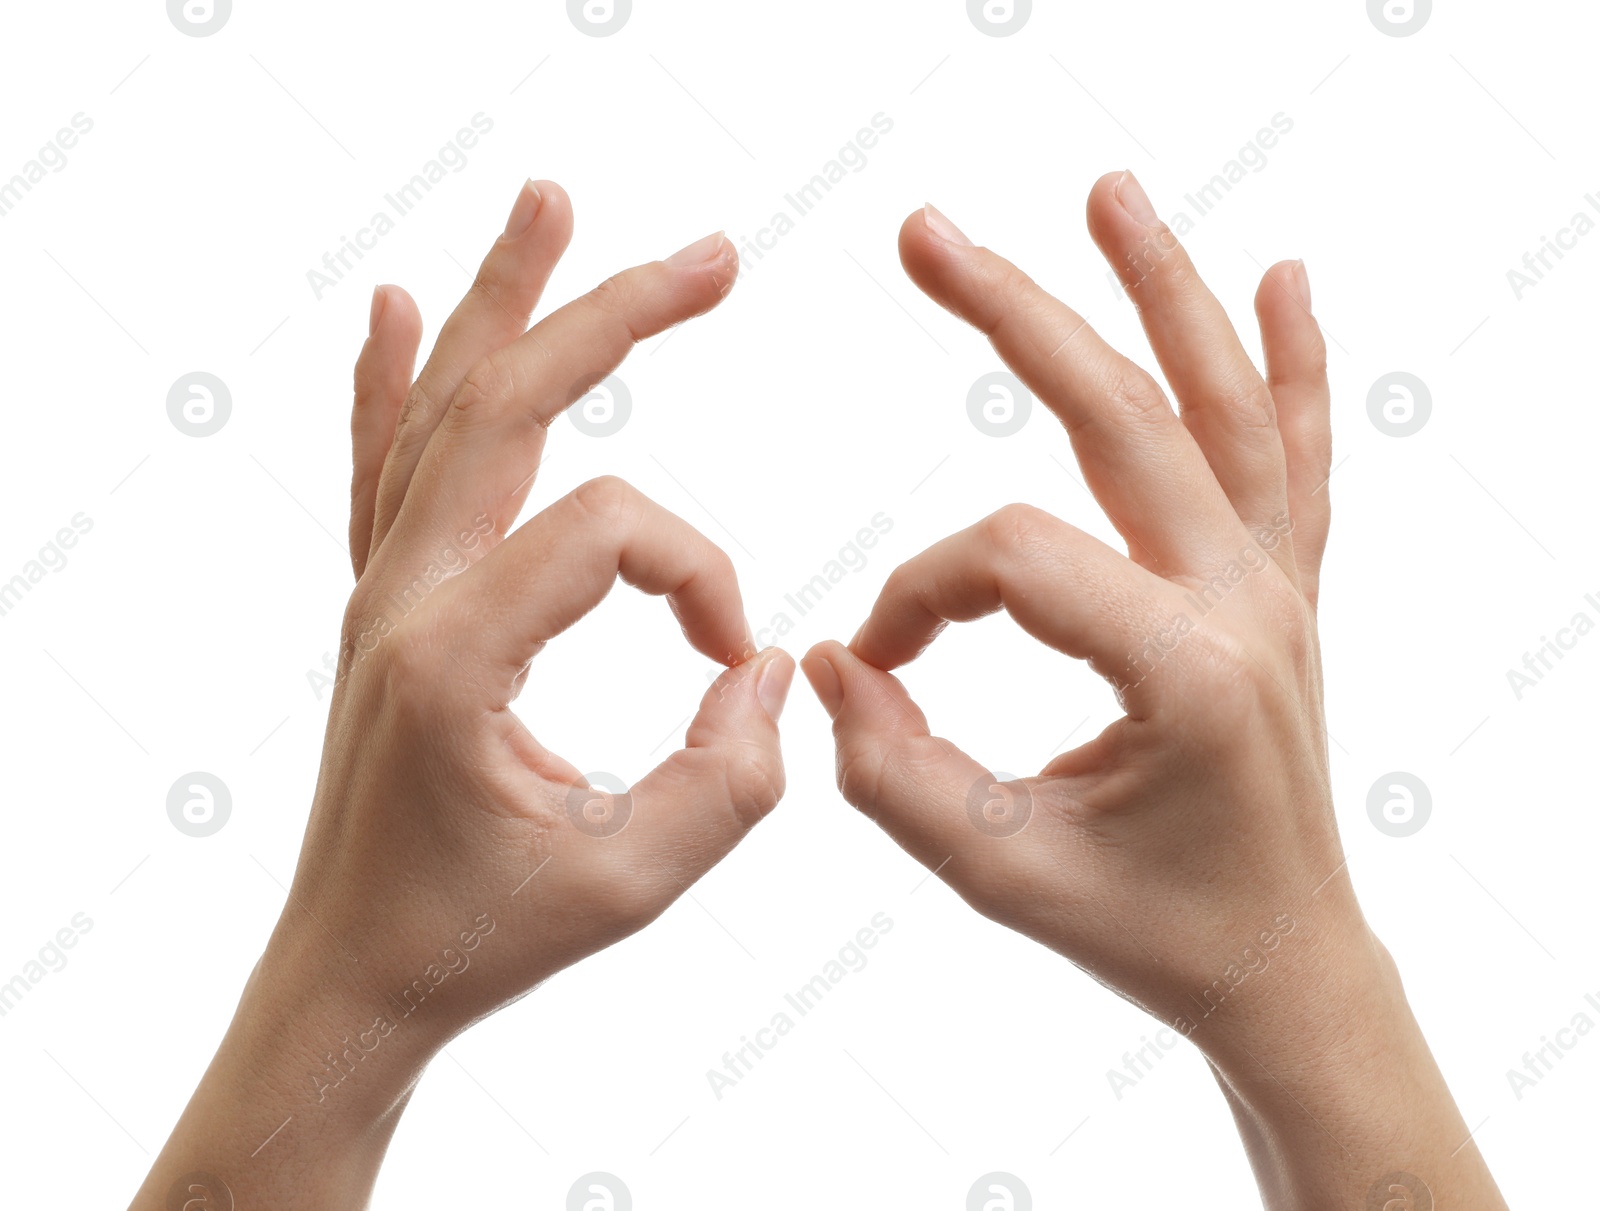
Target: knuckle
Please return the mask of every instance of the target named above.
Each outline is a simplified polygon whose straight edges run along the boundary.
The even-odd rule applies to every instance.
[[[913,559],[898,565],[889,572],[879,593],[878,602],[903,596],[914,587],[918,579],[917,569],[919,560]]]
[[[1159,385],[1151,375],[1136,365],[1129,364],[1112,370],[1108,375],[1102,390],[1106,408],[1118,422],[1146,426],[1165,425],[1173,419],[1173,414]]]
[[[1160,250],[1153,258],[1153,271],[1159,278],[1163,291],[1178,304],[1185,305],[1206,289],[1191,258],[1180,248],[1173,237],[1169,247]]]
[[[395,690],[392,701],[406,702],[426,695],[427,690],[439,683],[444,661],[438,647],[410,628],[397,629],[386,636],[381,646],[381,664],[386,680]]]
[[[341,624],[340,677],[358,672],[379,692],[388,710],[430,712],[440,700],[440,691],[452,682],[453,662],[444,638],[449,630],[435,610],[423,611],[424,599],[436,591],[435,583],[422,575],[407,583],[376,585],[364,579],[352,594]]]
[[[1270,684],[1266,673],[1239,639],[1221,627],[1202,627],[1193,632],[1194,638],[1184,655],[1190,673],[1201,685],[1207,708],[1199,717],[1199,726],[1210,736],[1236,736],[1258,719],[1261,705]]]
[[[492,256],[481,265],[472,282],[469,293],[481,300],[498,313],[504,310],[501,297],[503,292],[504,280],[495,257]]]
[[[487,407],[492,410],[514,392],[514,384],[510,372],[501,359],[492,354],[479,360],[466,374],[451,400],[450,413],[452,424],[459,424],[468,418],[479,414]]]
[[[613,274],[599,284],[589,295],[591,305],[603,318],[624,328],[631,343],[637,343],[641,335],[635,330],[633,317],[638,309],[640,291],[637,284],[629,273]]]
[[[1282,577],[1271,575],[1260,578],[1267,583],[1253,590],[1248,626],[1253,637],[1247,640],[1227,626],[1202,626],[1193,631],[1184,654],[1185,663],[1208,707],[1196,725],[1209,737],[1220,740],[1261,725],[1264,719],[1281,712],[1286,699],[1293,698],[1315,672],[1316,632],[1309,607],[1299,590]]]
[[[353,552],[360,556],[362,548],[370,548],[375,514],[375,501],[380,475],[377,469],[357,468],[352,475],[349,494],[351,505],[347,531]]]
[[[868,734],[838,737],[835,774],[842,797],[867,818],[894,833],[903,827],[918,830],[937,826],[934,819],[924,812],[924,806],[936,802],[948,793],[948,747],[931,737],[888,739]]]
[[[355,402],[358,407],[374,399],[382,385],[378,375],[374,373],[365,356],[357,360],[354,366],[352,377]]]
[[[1328,366],[1327,341],[1319,325],[1312,321],[1307,324],[1306,329],[1289,357],[1274,359],[1274,364],[1269,366],[1268,386],[1274,393],[1284,388],[1298,388],[1326,381]]]
[[[1040,288],[1032,278],[1014,264],[1003,262],[992,274],[992,286],[985,291],[987,311],[979,315],[976,326],[985,336],[1000,343],[1006,343],[1006,334],[1012,330],[1023,333],[1047,319]]]
[[[876,818],[876,806],[880,797],[883,775],[882,760],[874,751],[870,753],[861,746],[840,744],[836,761],[836,783],[843,798],[870,818]]]
[[[1307,490],[1326,494],[1329,489],[1328,480],[1332,467],[1333,439],[1326,412],[1298,408],[1280,417],[1279,426],[1290,468],[1312,476],[1306,483]]]
[[[921,794],[937,775],[937,764],[943,752],[919,752],[918,745],[885,740],[868,732],[837,737],[836,778],[842,797],[870,819],[881,822],[885,817],[887,801],[910,788],[917,794]]]
[[[604,475],[585,482],[574,490],[570,498],[573,508],[582,515],[608,528],[623,520],[636,507],[639,493],[626,481],[614,475]]]
[[[704,557],[697,561],[690,578],[704,584],[721,588],[725,591],[739,592],[737,570],[730,556],[718,546],[706,538],[701,545],[704,551]]]
[[[1281,576],[1273,576],[1258,592],[1256,607],[1264,626],[1275,639],[1292,669],[1303,669],[1311,659],[1316,645],[1314,626],[1306,600],[1301,591]]]
[[[1004,557],[1015,559],[1037,549],[1048,541],[1054,519],[1041,508],[1022,502],[1015,502],[1002,507],[984,520],[983,537],[990,546]]]
[[[863,632],[868,628],[879,613],[890,603],[919,602],[923,599],[924,581],[917,562],[911,561],[895,568],[887,575],[867,621],[863,626]]]
[[[1328,481],[1331,477],[1333,448],[1331,432],[1324,426],[1319,426],[1307,444],[1312,454],[1313,464],[1318,474],[1318,484],[1324,495],[1323,505],[1325,512],[1328,488]]]
[[[410,428],[428,411],[429,403],[419,384],[414,384],[407,392],[396,419],[394,441],[398,445],[404,436],[408,435]]]
[[[347,603],[341,624],[341,639],[346,650],[350,651],[363,636],[375,627],[375,612],[373,599],[377,591],[371,587],[370,582],[358,582]]]
[[[1274,423],[1275,405],[1267,386],[1253,366],[1246,365],[1233,367],[1221,374],[1217,383],[1217,396],[1229,415],[1241,426],[1253,429],[1266,429]]]
[[[741,827],[747,831],[772,811],[780,800],[786,787],[785,775],[781,763],[765,748],[753,745],[742,745],[727,757],[724,776],[730,803]]]
[[[598,865],[603,889],[592,901],[592,910],[601,920],[603,929],[617,936],[627,936],[644,928],[660,916],[665,907],[660,890],[628,861],[618,860]]]

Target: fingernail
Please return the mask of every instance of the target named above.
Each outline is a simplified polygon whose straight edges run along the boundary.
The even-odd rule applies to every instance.
[[[1295,264],[1293,276],[1297,294],[1301,305],[1307,310],[1311,310],[1311,292],[1308,275],[1303,260],[1297,260]]]
[[[843,700],[843,688],[838,674],[831,661],[819,656],[809,656],[802,663],[802,668],[819,700],[831,718],[838,716]]]
[[[530,178],[522,188],[508,218],[504,234],[506,239],[514,239],[523,234],[531,224],[542,203],[542,195]]]
[[[962,246],[973,246],[973,242],[946,216],[930,203],[924,206],[924,218],[927,225],[935,234],[952,243]]]
[[[676,267],[687,267],[711,261],[720,251],[725,241],[723,231],[718,231],[687,246],[666,259],[666,264]]]
[[[375,287],[373,295],[369,320],[369,337],[376,333],[387,304],[387,291],[383,285]]]
[[[1131,171],[1124,171],[1115,188],[1115,193],[1119,202],[1127,213],[1138,222],[1147,226],[1156,226],[1159,220],[1148,197]]]
[[[780,719],[792,681],[795,666],[783,653],[775,651],[766,661],[757,677],[756,694],[763,708],[775,722]]]

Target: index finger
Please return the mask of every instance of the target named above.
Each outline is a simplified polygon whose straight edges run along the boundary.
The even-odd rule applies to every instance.
[[[667,258],[638,266],[612,276],[591,292],[561,307],[517,339],[481,360],[465,377],[426,452],[396,527],[432,535],[449,534],[486,513],[499,534],[512,524],[532,484],[550,422],[620,365],[637,342],[712,309],[725,297],[737,274],[738,258],[732,242],[719,232]]]
[[[975,246],[932,207],[907,218],[900,235],[901,258],[910,277],[929,296],[986,335],[999,355],[1065,424],[1091,491],[1131,546],[1134,559],[1167,575],[1202,572],[1236,549],[1248,536],[1204,457],[1151,376],[1104,341],[1080,315],[1048,293],[1012,263],[985,248]]]
[[[1129,714],[1138,714],[1146,696],[1129,693],[1144,677],[1151,654],[1144,649],[1172,615],[1160,609],[1161,597],[1177,590],[1084,532],[1030,506],[1011,505],[973,526],[941,541],[894,570],[850,648],[856,656],[879,669],[891,670],[914,659],[950,621],[967,621],[1004,609],[1032,636],[1074,658],[1081,659],[1122,691]]]

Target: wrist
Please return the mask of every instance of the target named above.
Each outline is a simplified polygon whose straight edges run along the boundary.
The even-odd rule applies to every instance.
[[[223,1048],[233,1049],[241,1065],[256,1073],[264,1088],[278,1090],[286,1112],[327,1119],[329,1131],[365,1131],[404,1098],[455,1029],[440,1013],[414,1013],[411,1001],[395,1000],[405,992],[374,954],[359,960],[314,924],[293,919],[296,909],[291,902],[247,982]]]
[[[1316,1132],[1316,1121],[1306,1122],[1308,1115],[1358,1122],[1363,1107],[1376,1107],[1384,1090],[1409,1073],[1408,1085],[1419,1079],[1422,1069],[1436,1070],[1403,990],[1396,967],[1376,937],[1355,954],[1336,957],[1321,951],[1306,963],[1316,971],[1300,973],[1272,1006],[1263,1006],[1253,1019],[1216,1032],[1203,1051],[1223,1087],[1271,1134],[1279,1122],[1296,1121]]]
[[[1298,1068],[1315,1060],[1320,1066],[1362,1068],[1368,1050],[1393,1034],[1402,1022],[1415,1029],[1396,964],[1357,910],[1346,912],[1331,905],[1277,918],[1290,923],[1268,963],[1226,1002],[1218,1004],[1216,991],[1206,990],[1186,996],[1190,1030],[1184,1031],[1219,1071],[1247,1088],[1264,1069]]]
[[[285,1208],[364,1205],[392,1133],[418,1079],[443,1041],[422,1028],[374,1030],[376,996],[356,964],[320,931],[316,941],[292,920],[292,903],[249,977],[230,1025],[176,1128],[133,1204],[134,1211],[167,1207],[170,1188],[185,1175],[198,1173],[225,1185],[237,1203]]]
[[[1284,955],[1277,985],[1262,985],[1258,1000],[1195,1041],[1202,1047],[1235,1117],[1268,1207],[1312,1211],[1365,1205],[1374,1189],[1402,1188],[1421,1204],[1419,1181],[1438,1206],[1504,1207],[1409,1005],[1395,962],[1362,921],[1311,918],[1300,951]]]

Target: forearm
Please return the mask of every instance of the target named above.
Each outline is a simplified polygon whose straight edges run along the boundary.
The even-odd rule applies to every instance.
[[[231,1025],[191,1100],[131,1206],[133,1211],[168,1211],[170,1191],[192,1173],[199,1186],[224,1184],[233,1202],[214,1189],[200,1206],[271,1207],[280,1210],[365,1207],[397,1121],[437,1044],[435,1034],[420,1024],[393,1025],[399,1013],[374,999],[360,979],[349,977],[353,963],[310,940],[300,941],[281,925],[246,985]],[[373,1025],[381,1017],[395,1027],[384,1033]]]
[[[1365,927],[1348,941],[1325,936],[1309,939],[1302,972],[1286,971],[1269,1008],[1240,1032],[1222,1032],[1203,1047],[1231,1108],[1268,1207],[1272,1211],[1400,1207],[1421,1211],[1434,1207],[1492,1211],[1505,1206],[1407,1003],[1396,966]]]

